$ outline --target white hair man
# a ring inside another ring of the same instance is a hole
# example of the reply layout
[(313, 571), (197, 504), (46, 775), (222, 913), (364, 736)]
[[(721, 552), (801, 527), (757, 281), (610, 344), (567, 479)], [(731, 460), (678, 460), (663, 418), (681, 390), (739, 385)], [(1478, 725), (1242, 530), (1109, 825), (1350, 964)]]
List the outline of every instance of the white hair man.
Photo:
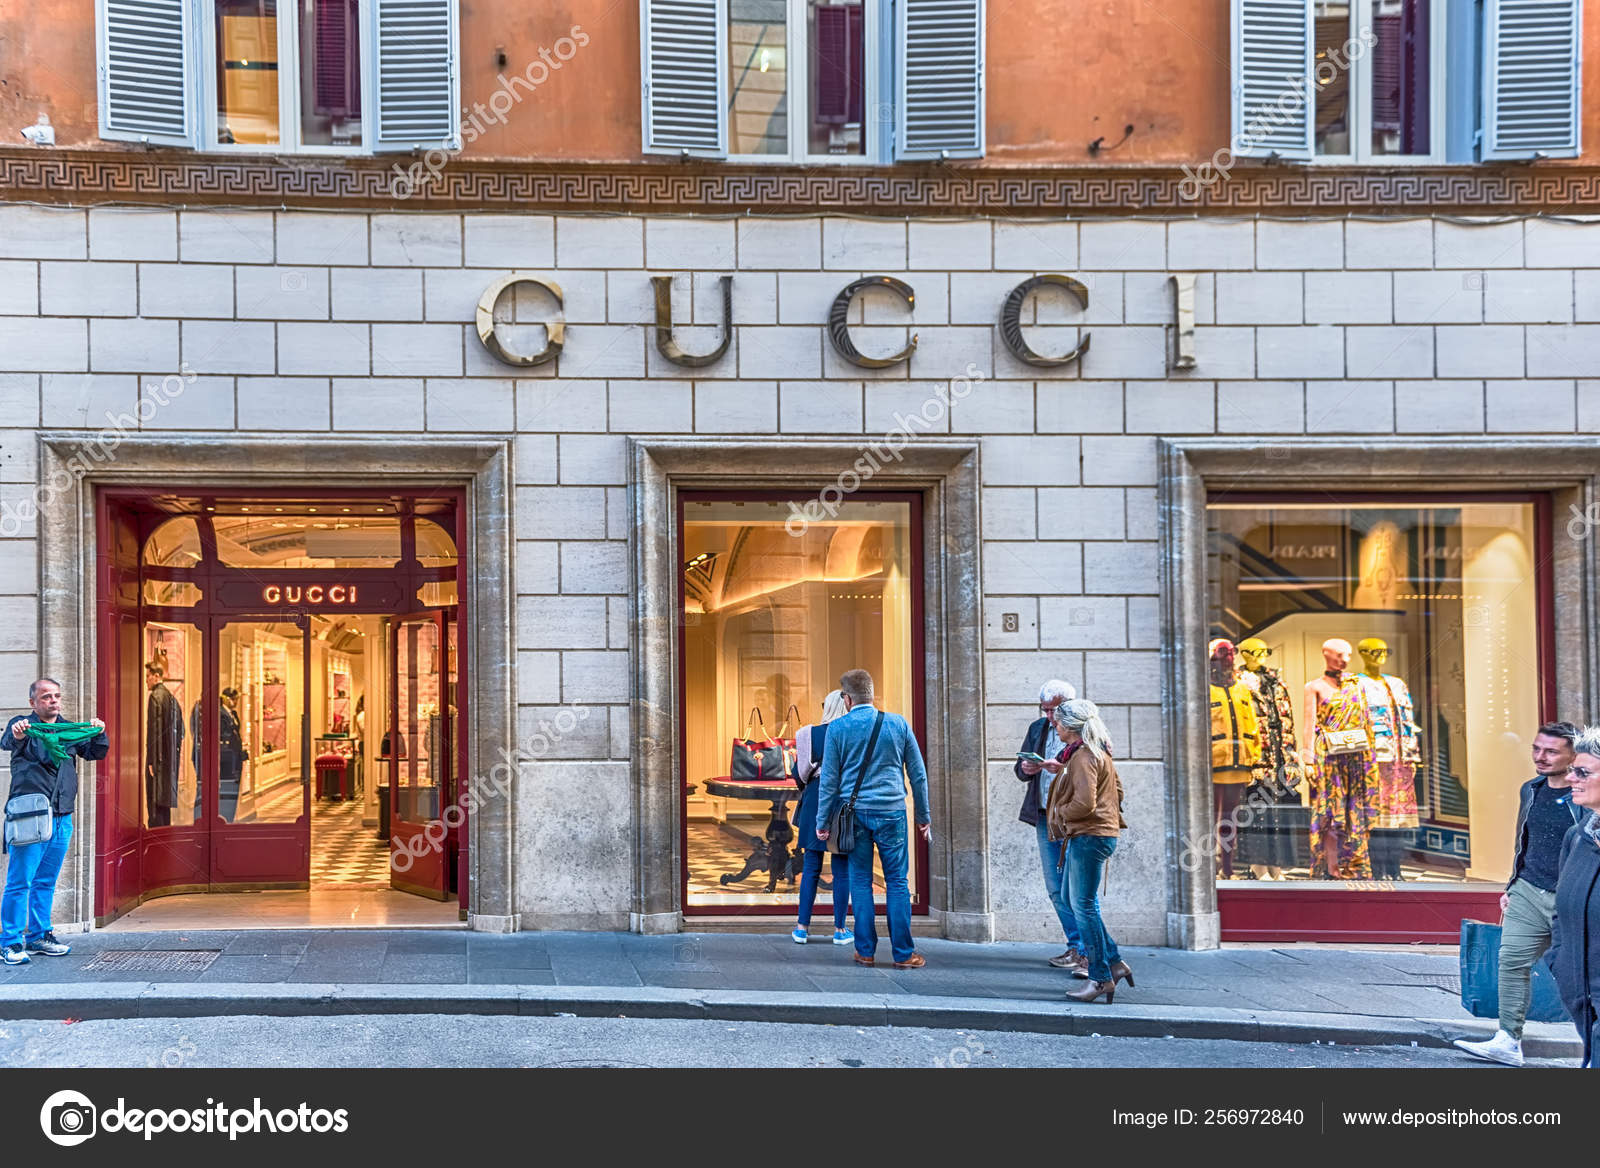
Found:
[(1038, 707), (1040, 715), (1028, 728), (1014, 770), (1017, 778), (1027, 784), (1019, 819), (1035, 829), (1046, 890), (1067, 942), (1067, 950), (1048, 961), (1053, 967), (1066, 969), (1078, 976), (1086, 976), (1081, 942), (1060, 861), (1062, 842), (1050, 840), (1044, 810), (1053, 776), (1043, 768), (1041, 759), (1054, 759), (1064, 748), (1055, 727), (1052, 715), (1057, 707), (1076, 697), (1074, 687), (1064, 680), (1052, 679), (1040, 686)]

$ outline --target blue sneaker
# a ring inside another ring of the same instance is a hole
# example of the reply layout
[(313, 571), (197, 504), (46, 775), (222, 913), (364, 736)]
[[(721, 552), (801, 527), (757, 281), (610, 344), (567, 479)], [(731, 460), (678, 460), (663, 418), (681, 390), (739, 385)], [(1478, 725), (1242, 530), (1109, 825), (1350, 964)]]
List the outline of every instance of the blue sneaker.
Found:
[(67, 955), (72, 950), (69, 945), (58, 940), (53, 932), (47, 932), (36, 940), (27, 942), (26, 953), (33, 954), (56, 956)]
[(834, 933), (832, 941), (833, 945), (851, 945), (854, 941), (854, 935), (852, 931), (844, 929), (837, 929)]
[(794, 942), (798, 944), (806, 944), (808, 941), (808, 931), (805, 927), (796, 926), (791, 932), (791, 937)]
[(19, 965), (31, 963), (30, 958), (22, 945), (13, 945), (5, 947), (0, 959), (6, 965)]

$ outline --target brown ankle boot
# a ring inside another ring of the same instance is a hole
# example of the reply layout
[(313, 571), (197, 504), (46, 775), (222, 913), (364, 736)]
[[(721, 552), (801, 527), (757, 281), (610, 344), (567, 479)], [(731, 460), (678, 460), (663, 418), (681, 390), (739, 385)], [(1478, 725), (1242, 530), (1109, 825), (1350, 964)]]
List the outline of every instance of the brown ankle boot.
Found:
[(1125, 980), (1132, 989), (1135, 984), (1132, 968), (1125, 962), (1120, 960), (1111, 966), (1111, 980), (1113, 985)]

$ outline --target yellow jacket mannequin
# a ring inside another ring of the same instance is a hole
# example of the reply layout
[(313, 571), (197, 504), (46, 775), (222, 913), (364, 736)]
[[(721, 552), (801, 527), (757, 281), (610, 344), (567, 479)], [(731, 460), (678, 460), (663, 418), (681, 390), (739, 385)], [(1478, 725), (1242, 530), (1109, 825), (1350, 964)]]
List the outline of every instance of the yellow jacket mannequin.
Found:
[(1210, 692), (1213, 783), (1248, 783), (1252, 778), (1252, 771), (1261, 761), (1259, 727), (1253, 692), (1235, 679), (1233, 644), (1224, 641), (1213, 643)]

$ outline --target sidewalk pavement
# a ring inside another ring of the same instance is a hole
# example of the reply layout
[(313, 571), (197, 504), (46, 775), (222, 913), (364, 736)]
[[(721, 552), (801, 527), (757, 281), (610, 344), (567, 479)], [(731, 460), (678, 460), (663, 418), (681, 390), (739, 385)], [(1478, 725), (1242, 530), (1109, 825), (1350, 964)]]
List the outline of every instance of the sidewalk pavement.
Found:
[[(1471, 1017), (1459, 1006), (1458, 959), (1453, 949), (1396, 946), (1355, 949), (1318, 946), (1232, 947), (1210, 952), (1126, 948), (1138, 986), (1120, 986), (1115, 1005), (1066, 1003), (1064, 991), (1084, 984), (1045, 964), (1060, 946), (1021, 943), (965, 944), (924, 937), (917, 941), (929, 964), (918, 970), (895, 971), (884, 941), (875, 968), (857, 967), (850, 946), (833, 946), (824, 928), (802, 947), (784, 933), (645, 936), (610, 933), (527, 932), (505, 935), (449, 930), (95, 931), (68, 937), (73, 953), (0, 970), (0, 1019), (433, 1013), (619, 1016), (964, 1028), (1103, 1035), (1444, 1046), (1454, 1037), (1491, 1035), (1495, 1022)], [(1582, 1047), (1571, 1024), (1529, 1024), (1523, 1046), (1528, 1057), (1578, 1058)]]

